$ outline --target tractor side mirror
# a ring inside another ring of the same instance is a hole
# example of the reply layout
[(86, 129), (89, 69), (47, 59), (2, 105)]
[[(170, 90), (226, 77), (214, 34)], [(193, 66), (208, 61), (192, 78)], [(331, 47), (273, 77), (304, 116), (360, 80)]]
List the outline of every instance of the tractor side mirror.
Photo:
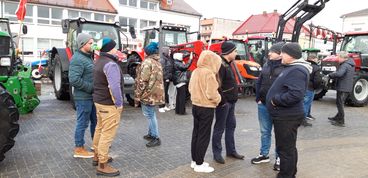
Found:
[(24, 35), (27, 34), (28, 30), (27, 26), (24, 24), (23, 24), (22, 28), (22, 32)]
[(70, 24), (68, 20), (63, 19), (61, 22), (62, 28), (62, 32), (65, 33), (63, 34), (68, 33)]
[(150, 40), (151, 39), (155, 39), (156, 38), (156, 34), (154, 30), (152, 30), (149, 35)]
[(135, 39), (136, 39), (136, 37), (135, 30), (133, 26), (129, 26), (129, 32), (132, 38)]
[(324, 44), (327, 44), (327, 38), (328, 37), (324, 38)]
[(197, 40), (201, 40), (201, 34), (199, 32), (197, 35)]

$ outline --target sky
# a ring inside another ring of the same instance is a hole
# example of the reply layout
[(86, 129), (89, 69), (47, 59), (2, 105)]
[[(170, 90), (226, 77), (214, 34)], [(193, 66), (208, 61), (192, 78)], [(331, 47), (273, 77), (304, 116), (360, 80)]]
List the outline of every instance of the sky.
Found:
[[(184, 0), (196, 10), (204, 16), (201, 18), (208, 18), (217, 17), (221, 18), (245, 21), (250, 15), (261, 14), (263, 11), (272, 12), (276, 9), (280, 13), (282, 14), (292, 6), (297, 0), (228, 0), (224, 1), (216, 0)], [(367, 8), (366, 3), (368, 2), (365, 0), (331, 0), (325, 4), (325, 8), (318, 14), (311, 19), (313, 24), (323, 26), (332, 30), (340, 32), (342, 31), (342, 25), (343, 21), (340, 17), (341, 15), (352, 12), (362, 10)], [(309, 0), (309, 4), (313, 4), (317, 0)], [(310, 24), (309, 20), (306, 24)]]

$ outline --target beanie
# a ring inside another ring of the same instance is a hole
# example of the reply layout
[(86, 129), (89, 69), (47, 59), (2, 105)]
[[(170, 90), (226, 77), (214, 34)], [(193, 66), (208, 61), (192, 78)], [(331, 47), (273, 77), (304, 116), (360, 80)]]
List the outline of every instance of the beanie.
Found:
[(145, 53), (149, 56), (150, 55), (159, 53), (158, 52), (158, 43), (156, 42), (152, 42), (144, 48)]
[(226, 55), (231, 53), (232, 52), (236, 49), (236, 47), (234, 43), (229, 41), (224, 41), (226, 42), (223, 42), (221, 46), (222, 54), (222, 55)]
[(104, 38), (98, 42), (98, 46), (100, 47), (100, 51), (103, 52), (108, 52), (112, 50), (116, 45), (116, 42), (110, 38), (106, 37)]
[(284, 45), (283, 46), (281, 52), (282, 50), (282, 52), (287, 54), (295, 59), (300, 59), (302, 56), (302, 52), (301, 48), (299, 44), (295, 42), (290, 42), (292, 43), (287, 43)]
[(271, 52), (273, 52), (279, 54), (281, 53), (281, 50), (283, 46), (285, 43), (283, 42), (279, 42), (274, 44), (273, 44), (269, 50)]
[(92, 36), (88, 34), (83, 33), (79, 33), (77, 37), (77, 45), (78, 49), (82, 48), (91, 38), (92, 40)]

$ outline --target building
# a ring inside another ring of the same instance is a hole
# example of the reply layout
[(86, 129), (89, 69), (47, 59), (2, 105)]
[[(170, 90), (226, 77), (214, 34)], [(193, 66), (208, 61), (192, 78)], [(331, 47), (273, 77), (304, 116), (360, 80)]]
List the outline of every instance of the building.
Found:
[(218, 18), (213, 18), (209, 19), (205, 19), (200, 21), (201, 28), (200, 32), (202, 41), (207, 41), (211, 38), (215, 39), (217, 38), (221, 38), (225, 37), (232, 38), (232, 34), (236, 28), (238, 28), (243, 22), (239, 20), (234, 20)]
[[(66, 34), (62, 34), (61, 21), (62, 19), (83, 17), (88, 20), (111, 22), (119, 21), (124, 29), (128, 25), (134, 26), (137, 34), (137, 39), (131, 39), (128, 34), (129, 44), (136, 45), (141, 42), (143, 38), (141, 29), (148, 26), (157, 26), (160, 20), (165, 24), (185, 26), (192, 31), (198, 31), (201, 14), (196, 11), (183, 0), (92, 0), (70, 0), (66, 1), (60, 0), (27, 0), (26, 13), (24, 23), (28, 28), (28, 33), (22, 36), (22, 40), (20, 40), (20, 48), (24, 50), (26, 57), (33, 58), (39, 58), (42, 51), (55, 47), (65, 47)], [(8, 18), (11, 22), (11, 28), (12, 32), (18, 34), (20, 28), (15, 13), (20, 0), (2, 0), (1, 8), (3, 17)]]
[(349, 13), (345, 14), (340, 17), (341, 18), (343, 19), (342, 30), (342, 32), (357, 31), (368, 31), (368, 8), (362, 10)]

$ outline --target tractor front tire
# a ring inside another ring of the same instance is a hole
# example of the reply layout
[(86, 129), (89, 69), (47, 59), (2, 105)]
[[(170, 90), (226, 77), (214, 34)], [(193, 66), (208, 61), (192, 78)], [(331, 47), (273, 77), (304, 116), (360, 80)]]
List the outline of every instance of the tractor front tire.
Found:
[(353, 90), (348, 97), (346, 103), (349, 105), (359, 107), (365, 106), (368, 102), (368, 81), (366, 78), (360, 77), (362, 78), (359, 78), (354, 81), (354, 85)]
[(68, 73), (67, 71), (63, 71), (62, 67), (61, 60), (60, 56), (57, 54), (55, 54), (55, 58), (54, 59), (55, 63), (54, 68), (53, 84), (55, 95), (58, 100), (68, 100), (70, 99), (69, 90)]
[(14, 139), (17, 134), (19, 131), (19, 126), (18, 122), (19, 118), (19, 113), (14, 101), (11, 95), (0, 85), (0, 161), (3, 161), (5, 157), (4, 154), (8, 151), (13, 147), (15, 143)]

